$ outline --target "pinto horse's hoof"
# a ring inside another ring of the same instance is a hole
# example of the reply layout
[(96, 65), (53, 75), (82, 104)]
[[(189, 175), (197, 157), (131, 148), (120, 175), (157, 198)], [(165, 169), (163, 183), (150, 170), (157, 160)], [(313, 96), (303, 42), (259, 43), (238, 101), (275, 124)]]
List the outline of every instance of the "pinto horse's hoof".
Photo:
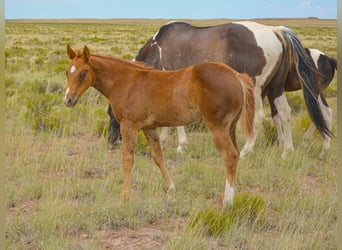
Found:
[(188, 145), (189, 144), (184, 143), (186, 144), (179, 144), (177, 148), (177, 152), (182, 153), (184, 153)]

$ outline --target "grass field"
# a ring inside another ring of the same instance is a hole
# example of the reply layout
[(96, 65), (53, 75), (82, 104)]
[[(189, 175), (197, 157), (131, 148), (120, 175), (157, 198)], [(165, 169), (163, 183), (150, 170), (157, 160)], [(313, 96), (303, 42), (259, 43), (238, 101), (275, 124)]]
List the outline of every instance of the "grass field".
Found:
[[(107, 101), (94, 90), (89, 90), (74, 109), (67, 109), (62, 102), (66, 84), (65, 70), (69, 62), (66, 55), (66, 44), (70, 43), (74, 49), (88, 45), (92, 52), (113, 54), (131, 60), (139, 49), (158, 28), (169, 20), (76, 20), (47, 21), (35, 22), (22, 20), (15, 22), (6, 22), (5, 50), (6, 56), (6, 111), (5, 132), (7, 144), (6, 149), (5, 185), (6, 203), (6, 249), (248, 249), (336, 249), (337, 203), (337, 138), (332, 139), (332, 148), (323, 160), (319, 159), (322, 140), (318, 133), (303, 145), (302, 137), (310, 122), (305, 110), (301, 92), (288, 94), (288, 98), (293, 109), (292, 123), (295, 152), (285, 160), (280, 158), (281, 151), (274, 141), (274, 129), (269, 114), (264, 124), (264, 129), (260, 132), (254, 152), (239, 162), (237, 174), (236, 199), (233, 207), (224, 213), (215, 210), (214, 205), (224, 181), (224, 168), (220, 157), (213, 144), (210, 134), (200, 126), (188, 127), (189, 147), (183, 155), (176, 152), (177, 137), (173, 135), (164, 150), (166, 164), (175, 183), (177, 190), (174, 197), (169, 197), (164, 193), (161, 175), (151, 159), (143, 137), (139, 138), (135, 163), (132, 174), (132, 198), (124, 204), (119, 198), (122, 185), (122, 176), (120, 147), (110, 151), (106, 141), (107, 121)], [(257, 20), (269, 24), (290, 26), (302, 40), (305, 46), (319, 49), (336, 58), (336, 21), (312, 19), (295, 20), (287, 19), (273, 20)], [(337, 82), (336, 77), (327, 91), (328, 101), (336, 117), (336, 94)], [(198, 25), (206, 25), (223, 22), (228, 20), (189, 20)], [(245, 143), (238, 130), (238, 140), (240, 147)], [(337, 135), (335, 120), (332, 131)], [(266, 102), (266, 114), (270, 113)]]

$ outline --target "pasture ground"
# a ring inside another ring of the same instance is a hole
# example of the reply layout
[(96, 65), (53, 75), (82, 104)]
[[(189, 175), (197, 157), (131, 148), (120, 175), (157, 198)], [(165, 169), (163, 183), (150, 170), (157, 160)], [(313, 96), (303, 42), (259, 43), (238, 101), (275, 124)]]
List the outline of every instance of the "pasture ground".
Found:
[[(215, 234), (213, 230), (221, 221), (214, 217), (208, 217), (222, 187), (224, 179), (224, 168), (210, 135), (200, 124), (188, 127), (189, 147), (183, 155), (176, 152), (177, 139), (174, 132), (164, 149), (165, 161), (176, 186), (175, 196), (169, 197), (164, 193), (161, 175), (151, 159), (143, 137), (139, 137), (136, 159), (132, 174), (132, 198), (124, 204), (119, 198), (122, 184), (120, 145), (114, 150), (110, 150), (106, 142), (107, 117), (106, 113), (107, 101), (94, 90), (89, 90), (74, 109), (67, 109), (62, 103), (65, 87), (65, 70), (69, 62), (66, 56), (66, 44), (70, 43), (73, 48), (82, 48), (86, 43), (93, 52), (113, 54), (131, 60), (139, 49), (167, 20), (82, 20), (37, 21), (6, 21), (5, 51), (6, 55), (6, 118), (5, 122), (6, 148), (5, 182), (6, 205), (6, 249), (246, 249), (336, 249), (337, 205), (337, 138), (332, 139), (332, 148), (323, 160), (318, 158), (322, 140), (317, 133), (308, 142), (302, 143), (302, 136), (310, 121), (305, 111), (301, 92), (287, 94), (293, 113), (292, 123), (295, 152), (284, 161), (280, 156), (281, 151), (274, 141), (275, 133), (271, 119), (267, 117), (253, 153), (239, 162), (236, 188), (237, 196), (260, 197), (264, 203), (265, 210), (250, 219), (255, 207), (236, 213), (236, 220)], [(286, 19), (274, 20), (259, 20), (268, 24), (290, 26), (302, 40), (305, 46), (319, 49), (336, 58), (336, 20), (307, 19), (297, 20)], [(337, 104), (336, 99), (337, 77), (327, 90), (328, 100), (336, 117)], [(189, 20), (198, 25), (206, 25), (223, 22), (228, 20)], [(238, 130), (239, 146), (245, 142)], [(208, 225), (201, 216), (215, 222)], [(337, 137), (336, 121), (332, 130)], [(266, 113), (270, 113), (265, 101)], [(195, 224), (198, 218), (201, 223)]]

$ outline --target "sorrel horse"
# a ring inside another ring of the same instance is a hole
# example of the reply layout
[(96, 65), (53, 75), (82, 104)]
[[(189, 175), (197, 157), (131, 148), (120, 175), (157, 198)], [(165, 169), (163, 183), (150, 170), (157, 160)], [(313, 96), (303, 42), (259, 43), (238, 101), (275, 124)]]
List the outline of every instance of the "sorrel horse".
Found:
[(223, 158), (226, 171), (226, 175), (224, 187), (220, 197), (220, 203), (223, 207), (232, 202), (234, 193), (235, 176), (239, 155), (235, 134), (236, 124), (240, 117), (243, 130), (248, 137), (253, 135), (254, 108), (253, 80), (245, 74), (241, 74), (222, 63), (213, 63), (209, 62), (198, 64), (174, 71), (162, 71), (147, 67), (143, 65), (99, 54), (90, 54), (89, 49), (85, 46), (83, 50), (74, 51), (68, 44), (67, 53), (72, 62), (66, 71), (68, 83), (64, 99), (64, 104), (69, 107), (74, 106), (85, 91), (91, 86), (96, 89), (109, 99), (113, 112), (120, 123), (120, 129), (122, 137), (122, 160), (124, 177), (121, 197), (125, 199), (129, 198), (131, 169), (134, 161), (134, 152), (138, 129), (142, 130), (150, 146), (152, 158), (160, 170), (164, 179), (166, 190), (170, 191), (176, 189), (164, 164), (157, 128), (163, 126), (183, 126), (203, 119), (212, 134), (216, 146)]
[[(319, 92), (315, 80), (315, 67), (311, 57), (307, 54), (298, 38), (288, 29), (282, 26), (267, 26), (252, 22), (236, 22), (207, 27), (195, 27), (185, 22), (173, 22), (161, 27), (146, 43), (140, 50), (134, 60), (143, 62), (157, 69), (172, 70), (184, 67), (204, 61), (216, 61), (225, 63), (240, 72), (248, 73), (253, 79), (255, 86), (256, 113), (255, 120), (255, 130), (254, 137), (248, 139), (239, 156), (243, 156), (253, 149), (258, 131), (264, 116), (262, 100), (266, 93), (272, 100), (272, 104), (277, 113), (276, 117), (280, 130), (283, 139), (283, 159), (287, 153), (293, 151), (293, 146), (290, 122), (291, 111), (285, 95), (286, 78), (291, 70), (295, 73), (300, 82), (308, 112), (315, 125), (326, 140), (330, 139), (331, 132), (327, 124), (320, 106)], [(184, 146), (188, 143), (184, 129), (178, 126), (179, 138), (178, 150), (182, 150)], [(111, 117), (109, 138), (112, 143), (116, 140), (115, 126), (120, 127)], [(161, 135), (161, 141), (165, 140), (166, 134), (164, 128)]]

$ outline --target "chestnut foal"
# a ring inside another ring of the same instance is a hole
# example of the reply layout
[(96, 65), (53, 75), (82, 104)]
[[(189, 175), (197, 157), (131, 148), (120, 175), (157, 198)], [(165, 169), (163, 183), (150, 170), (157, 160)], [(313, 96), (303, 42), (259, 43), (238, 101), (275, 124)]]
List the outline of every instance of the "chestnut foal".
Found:
[(241, 126), (246, 136), (253, 136), (254, 103), (253, 82), (247, 75), (239, 73), (222, 63), (202, 63), (174, 71), (162, 71), (147, 67), (143, 65), (100, 54), (91, 54), (86, 46), (76, 52), (68, 45), (67, 52), (71, 62), (66, 72), (67, 76), (67, 88), (64, 99), (64, 104), (69, 107), (74, 106), (85, 91), (91, 86), (103, 94), (110, 102), (114, 115), (119, 122), (122, 136), (122, 161), (124, 174), (123, 187), (121, 195), (123, 199), (129, 199), (131, 170), (134, 162), (134, 153), (138, 130), (142, 130), (148, 141), (151, 151), (152, 158), (161, 171), (167, 191), (176, 189), (164, 164), (157, 128), (164, 126), (172, 127), (186, 125), (203, 120), (211, 132), (216, 146), (223, 158), (226, 170), (226, 176), (223, 191), (220, 196), (219, 202), (223, 209), (233, 201), (234, 192), (235, 176), (239, 155), (235, 133), (237, 121), (241, 118)]

